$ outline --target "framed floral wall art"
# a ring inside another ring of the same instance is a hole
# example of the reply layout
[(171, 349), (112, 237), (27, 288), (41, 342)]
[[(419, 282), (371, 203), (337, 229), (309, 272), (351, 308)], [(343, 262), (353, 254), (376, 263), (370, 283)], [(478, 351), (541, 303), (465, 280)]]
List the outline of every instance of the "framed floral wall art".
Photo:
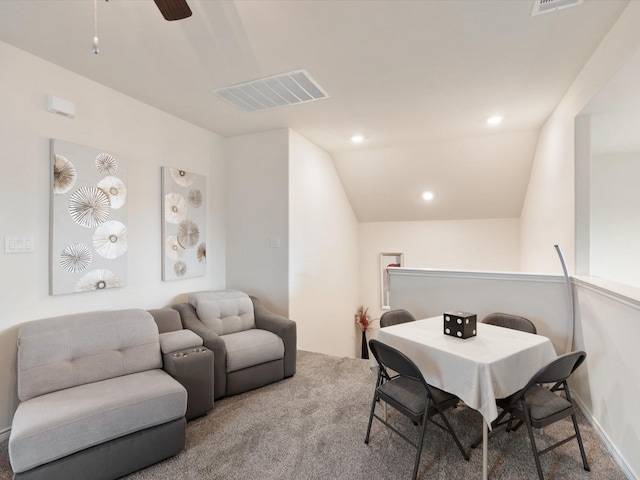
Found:
[(51, 184), (50, 291), (52, 295), (100, 290), (125, 286), (127, 275), (127, 159), (116, 154), (59, 140), (51, 139)]
[(205, 194), (206, 180), (205, 176), (183, 170), (167, 167), (162, 167), (162, 247), (162, 277), (166, 281), (205, 275), (206, 259), (206, 207)]

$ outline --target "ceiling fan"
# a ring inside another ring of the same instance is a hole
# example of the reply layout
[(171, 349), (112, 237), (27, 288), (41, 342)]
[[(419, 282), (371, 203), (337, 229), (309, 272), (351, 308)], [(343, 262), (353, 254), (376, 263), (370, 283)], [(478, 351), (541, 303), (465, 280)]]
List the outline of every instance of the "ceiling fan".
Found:
[[(186, 1), (187, 0), (154, 0), (156, 5), (166, 20), (171, 21), (184, 19), (191, 16), (192, 12)], [(100, 53), (98, 34), (98, 0), (94, 0), (94, 28), (95, 34), (93, 40), (93, 53), (96, 54)]]
[(164, 17), (168, 21), (180, 20), (188, 17), (192, 15), (192, 11), (185, 0), (153, 0)]

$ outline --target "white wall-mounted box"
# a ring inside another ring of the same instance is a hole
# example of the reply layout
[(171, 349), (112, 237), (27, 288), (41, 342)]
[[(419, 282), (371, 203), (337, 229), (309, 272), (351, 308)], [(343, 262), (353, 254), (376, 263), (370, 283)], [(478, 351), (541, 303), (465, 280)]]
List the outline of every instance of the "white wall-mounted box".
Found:
[(47, 99), (47, 109), (49, 112), (56, 113), (72, 119), (75, 115), (75, 107), (74, 103), (48, 94)]

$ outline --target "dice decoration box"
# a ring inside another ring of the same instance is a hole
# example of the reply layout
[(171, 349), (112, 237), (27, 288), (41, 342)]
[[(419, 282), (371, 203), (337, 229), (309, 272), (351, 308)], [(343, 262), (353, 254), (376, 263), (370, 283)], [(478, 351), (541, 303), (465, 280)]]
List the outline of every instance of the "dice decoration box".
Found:
[(445, 312), (443, 315), (444, 333), (451, 336), (464, 339), (476, 336), (477, 332), (476, 323), (477, 325), (477, 316), (478, 315), (466, 312)]

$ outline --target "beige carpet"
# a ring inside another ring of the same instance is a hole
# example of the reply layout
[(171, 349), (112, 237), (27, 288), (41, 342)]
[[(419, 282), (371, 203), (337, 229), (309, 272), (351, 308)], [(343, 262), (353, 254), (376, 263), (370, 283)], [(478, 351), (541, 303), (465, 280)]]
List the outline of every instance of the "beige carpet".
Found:
[[(416, 450), (374, 419), (370, 445), (364, 445), (364, 439), (375, 380), (366, 360), (333, 357), (302, 351), (298, 353), (298, 371), (293, 378), (250, 392), (218, 401), (213, 412), (188, 424), (187, 448), (177, 456), (129, 476), (127, 480), (166, 479), (243, 479), (323, 479), (410, 479)], [(623, 472), (608, 453), (594, 429), (580, 415), (579, 422), (591, 468), (590, 473), (583, 470), (577, 444), (573, 441), (541, 457), (546, 480), (574, 479), (607, 480), (625, 479)], [(465, 461), (450, 438), (435, 426), (429, 425), (418, 477), (425, 479), (480, 479), (482, 471), (482, 450), (471, 450), (470, 462)], [(489, 458), (490, 478), (495, 480), (536, 479), (537, 475), (525, 428), (512, 433), (498, 432), (490, 437)], [(463, 406), (451, 411), (448, 415), (464, 446), (468, 446), (481, 431), (482, 419), (477, 412)], [(570, 431), (570, 420), (560, 422), (537, 434), (540, 447)], [(0, 480), (11, 478), (6, 441), (0, 445)], [(411, 436), (416, 427), (395, 412), (388, 417)]]

